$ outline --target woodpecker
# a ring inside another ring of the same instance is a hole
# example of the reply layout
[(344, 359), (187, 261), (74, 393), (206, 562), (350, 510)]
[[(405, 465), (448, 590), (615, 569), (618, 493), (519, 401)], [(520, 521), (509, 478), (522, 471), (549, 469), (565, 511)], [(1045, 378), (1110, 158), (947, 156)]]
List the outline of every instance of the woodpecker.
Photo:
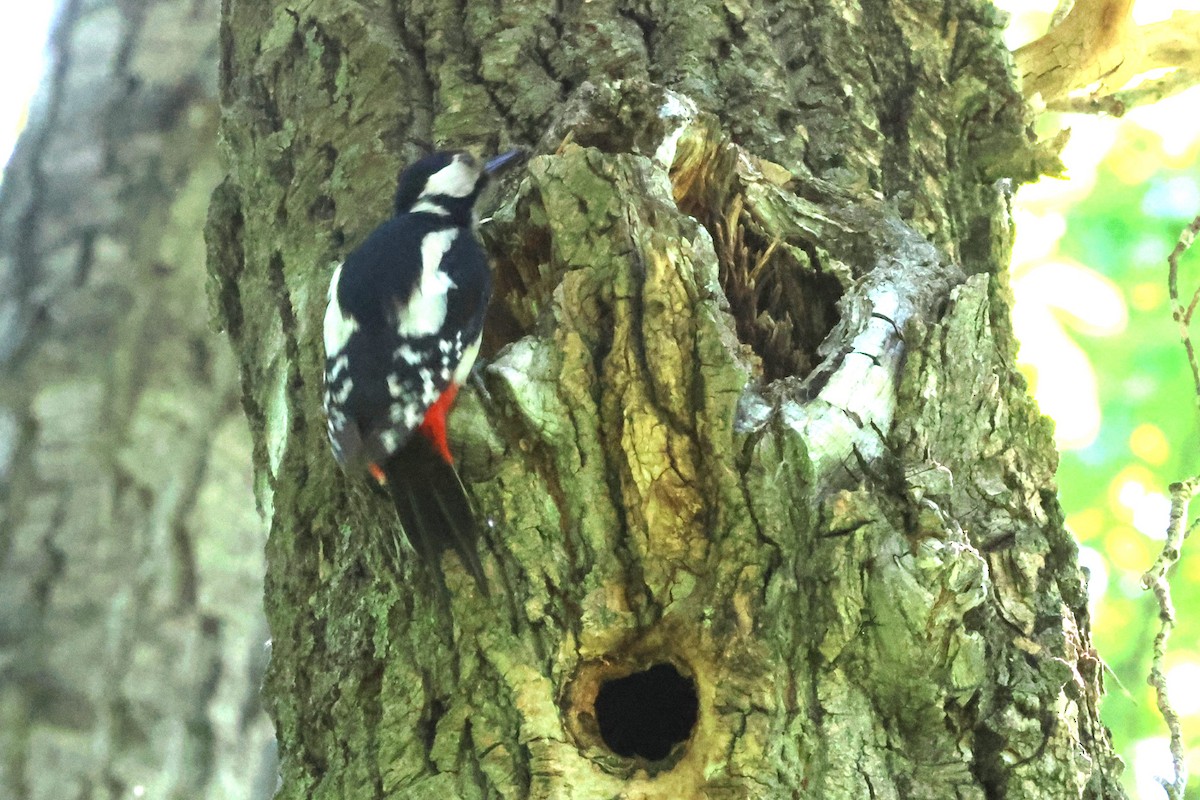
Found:
[(446, 416), (479, 351), (485, 312), (491, 293), (491, 274), (485, 253), (476, 236), (474, 204), (492, 173), (522, 157), (524, 151), (512, 150), (482, 165), (467, 152), (434, 152), (403, 170), (394, 199), (394, 215), (373, 231), (332, 273), (323, 333), (326, 357), (324, 406), (329, 438), (335, 458), (349, 474), (364, 474), (391, 496), (408, 540), (423, 558), (435, 561), (447, 547), (453, 547), (483, 592), (487, 590), (475, 546), (476, 532), (473, 514), (447, 443)]

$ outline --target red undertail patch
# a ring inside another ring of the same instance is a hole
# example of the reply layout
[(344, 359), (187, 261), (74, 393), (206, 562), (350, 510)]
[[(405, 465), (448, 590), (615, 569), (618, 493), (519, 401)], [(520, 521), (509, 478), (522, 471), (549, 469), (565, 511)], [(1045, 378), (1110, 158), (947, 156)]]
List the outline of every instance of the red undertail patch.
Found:
[(435, 448), (448, 464), (453, 464), (453, 458), (449, 450), (446, 433), (446, 418), (457, 394), (459, 386), (453, 384), (445, 390), (434, 404), (427, 410), (425, 418), (418, 431), (432, 442)]

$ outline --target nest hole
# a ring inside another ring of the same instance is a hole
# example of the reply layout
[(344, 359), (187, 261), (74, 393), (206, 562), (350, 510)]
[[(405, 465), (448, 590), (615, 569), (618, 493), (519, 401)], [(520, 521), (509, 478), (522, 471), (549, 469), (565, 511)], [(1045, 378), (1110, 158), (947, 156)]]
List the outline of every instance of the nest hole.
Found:
[(606, 680), (601, 686), (595, 700), (595, 715), (602, 740), (609, 749), (623, 757), (639, 757), (652, 761), (662, 760), (668, 756), (676, 745), (689, 739), (697, 721), (698, 699), (695, 683), (669, 664), (661, 663), (618, 679)]

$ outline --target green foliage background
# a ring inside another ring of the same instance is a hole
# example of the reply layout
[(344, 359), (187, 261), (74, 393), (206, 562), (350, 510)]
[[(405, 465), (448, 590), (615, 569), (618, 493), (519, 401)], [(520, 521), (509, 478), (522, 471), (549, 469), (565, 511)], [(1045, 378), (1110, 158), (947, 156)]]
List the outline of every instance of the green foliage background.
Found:
[[(1101, 415), (1100, 432), (1088, 446), (1063, 451), (1058, 477), (1068, 524), (1080, 539), (1083, 564), (1092, 566), (1093, 590), (1105, 589), (1093, 603), (1095, 643), (1111, 670), (1103, 714), (1127, 765), (1126, 782), (1132, 794), (1145, 800), (1166, 796), (1153, 782), (1152, 773), (1166, 774), (1161, 755), (1166, 746), (1166, 730), (1147, 682), (1152, 641), (1158, 629), (1157, 606), (1139, 580), (1159, 551), (1166, 522), (1165, 501), (1152, 496), (1166, 494), (1168, 485), (1200, 471), (1200, 417), (1190, 372), (1167, 301), (1167, 259), (1182, 231), (1200, 211), (1200, 123), (1192, 115), (1193, 142), (1184, 154), (1165, 152), (1160, 134), (1136, 124), (1122, 126), (1118, 139), (1099, 166), (1093, 188), (1083, 201), (1062, 209), (1067, 224), (1050, 257), (1085, 266), (1115, 283), (1128, 311), (1127, 329), (1116, 335), (1088, 335), (1067, 315), (1057, 314), (1066, 332), (1086, 355), (1096, 375)], [(1195, 539), (1188, 542), (1171, 581), (1179, 621), (1170, 645), (1167, 667), (1176, 706), (1183, 712), (1190, 774), (1200, 777), (1200, 553)], [(1188, 297), (1200, 282), (1200, 244), (1183, 258), (1180, 288)], [(1029, 373), (1035, 386), (1037, 373), (1055, 366), (1035, 359)], [(1200, 799), (1200, 781), (1193, 778), (1186, 797)], [(1142, 515), (1135, 516), (1136, 501), (1141, 492)], [(1014, 266), (1014, 281), (1019, 280), (1020, 264)]]

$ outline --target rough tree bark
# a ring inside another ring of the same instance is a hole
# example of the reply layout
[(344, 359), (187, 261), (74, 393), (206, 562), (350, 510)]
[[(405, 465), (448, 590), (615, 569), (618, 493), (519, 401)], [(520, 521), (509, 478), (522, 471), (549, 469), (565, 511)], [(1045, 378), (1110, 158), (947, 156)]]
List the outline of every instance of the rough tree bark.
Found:
[(227, 344), (211, 328), (205, 293), (203, 229), (208, 198), (221, 175), (215, 146), (218, 5), (194, 0), (92, 0), (64, 2), (50, 46), (51, 67), (0, 189), (0, 796), (8, 800), (131, 798), (246, 800), (268, 797), (274, 786), (271, 726), (258, 700), (267, 634), (261, 609), (264, 527), (252, 503), (249, 436), (238, 402), (236, 364)]
[[(281, 739), (283, 798), (1009, 798), (1120, 797), (1117, 763), (1096, 712), (1101, 675), (1090, 641), (1082, 579), (1055, 495), (1052, 437), (1014, 369), (1005, 272), (1010, 243), (1007, 191), (1053, 160), (1033, 147), (994, 9), (984, 2), (832, 3), (815, 0), (520, 2), (322, 2), (279, 4), (226, 0), (222, 32), (222, 137), (230, 174), (212, 198), (209, 263), (223, 319), (239, 357), (255, 446), (259, 501), (271, 516), (267, 601), (274, 642), (266, 689)], [(482, 598), (452, 556), (443, 563), (453, 603), (443, 606), (429, 572), (399, 547), (394, 513), (361, 482), (341, 476), (326, 449), (320, 404), (324, 291), (334, 263), (386, 214), (397, 169), (428, 146), (450, 144), (490, 151), (520, 142), (538, 155), (494, 194), (482, 233), (495, 258), (498, 284), (479, 384), (464, 394), (451, 424), (455, 449), (487, 530), (481, 548), (494, 592)]]

